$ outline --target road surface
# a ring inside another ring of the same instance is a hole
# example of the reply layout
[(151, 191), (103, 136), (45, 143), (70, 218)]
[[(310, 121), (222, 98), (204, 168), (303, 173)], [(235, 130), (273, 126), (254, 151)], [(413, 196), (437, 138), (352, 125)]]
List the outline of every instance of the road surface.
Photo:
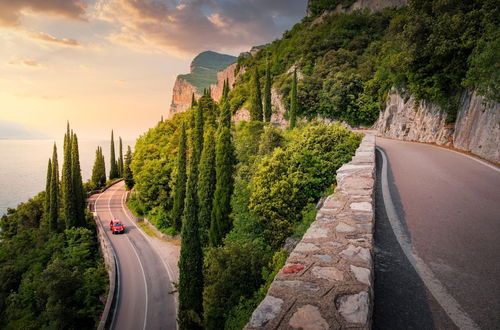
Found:
[[(92, 201), (95, 201), (95, 211), (103, 225), (116, 253), (119, 267), (119, 283), (117, 297), (118, 297), (112, 329), (126, 330), (155, 329), (176, 329), (176, 314), (174, 297), (171, 293), (173, 289), (168, 273), (168, 267), (158, 255), (147, 236), (136, 226), (131, 213), (125, 208), (124, 203), (125, 192), (124, 183), (120, 182), (111, 187), (101, 194), (92, 196)], [(109, 230), (109, 221), (115, 218), (121, 220), (125, 226), (125, 233), (120, 235), (113, 235)]]
[(500, 170), (464, 155), (436, 146), (377, 138), (377, 146), (386, 154), (387, 184), (398, 222), (391, 222), (383, 188), (382, 166), (383, 154), (377, 150), (377, 172), (375, 250), (375, 288), (374, 329), (446, 329), (467, 328), (500, 329)]

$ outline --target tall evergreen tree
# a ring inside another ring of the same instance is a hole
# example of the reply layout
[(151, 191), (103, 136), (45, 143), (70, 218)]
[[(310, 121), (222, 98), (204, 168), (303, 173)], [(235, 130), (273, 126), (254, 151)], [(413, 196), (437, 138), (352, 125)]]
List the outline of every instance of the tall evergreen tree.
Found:
[(296, 125), (296, 117), (298, 109), (296, 108), (298, 107), (297, 100), (297, 73), (295, 68), (293, 79), (290, 100), (290, 107), (289, 118), (290, 122), (289, 124), (289, 128), (294, 128)]
[(49, 228), (51, 232), (55, 232), (62, 231), (62, 226), (59, 226), (59, 205), (60, 207), (59, 198), (59, 173), (57, 153), (57, 148), (55, 142), (53, 147), (52, 164), (51, 182), (50, 189), (50, 205), (48, 219)]
[(198, 215), (197, 186), (198, 172), (198, 160), (196, 155), (198, 154), (196, 138), (196, 134), (192, 134), (190, 140), (191, 155), (189, 161), (189, 165), (183, 221), (181, 234), (182, 238), (179, 265), (180, 272), (178, 289), (179, 293), (179, 309), (178, 316), (180, 329), (184, 330), (203, 329), (202, 322), (203, 304), (202, 306), (203, 278), (202, 270), (203, 262), (203, 255), (200, 241)]
[(213, 200), (215, 189), (215, 145), (214, 128), (207, 124), (204, 136), (204, 145), (199, 166), (198, 191), (199, 210), (198, 214), (199, 218), (200, 234), (200, 238), (202, 246), (207, 246), (208, 242), (208, 232), (210, 225)]
[(50, 213), (51, 197), (51, 191), (50, 193), (51, 186), (52, 176), (51, 178), (52, 172), (52, 163), (50, 158), (49, 157), (46, 178), (45, 201), (44, 208), (44, 213), (47, 221)]
[(195, 158), (196, 166), (198, 166), (201, 154), (203, 147), (203, 140), (204, 118), (203, 112), (204, 110), (204, 106), (203, 108), (200, 103), (195, 109), (194, 126), (194, 130), (193, 128), (192, 134), (194, 141), (194, 145), (192, 148), (191, 155)]
[(76, 218), (75, 198), (74, 189), (74, 185), (72, 171), (72, 138), (73, 132), (70, 132), (68, 124), (68, 129), (65, 135), (64, 140), (64, 153), (62, 170), (61, 185), (62, 200), (61, 201), (63, 214), (63, 218), (65, 222), (66, 228), (70, 228), (74, 226), (74, 222)]
[(175, 183), (174, 194), (174, 199), (172, 213), (172, 219), (174, 228), (180, 232), (182, 223), (182, 218), (184, 211), (184, 205), (186, 193), (186, 183), (187, 179), (186, 168), (186, 160), (187, 162), (186, 153), (187, 146), (186, 137), (186, 132), (185, 123), (182, 123), (180, 128), (178, 148), (177, 161), (177, 174)]
[(197, 104), (195, 97), (195, 95), (196, 94), (192, 93), (191, 108), (194, 108)]
[(231, 138), (230, 124), (229, 105), (225, 104), (219, 125), (217, 140), (215, 149), (216, 157), (216, 185), (213, 203), (209, 233), (209, 241), (211, 246), (217, 246), (221, 244), (222, 240), (232, 227), (232, 223), (230, 218), (231, 208), (230, 201), (233, 190), (234, 181), (233, 178), (233, 168), (235, 160), (234, 155), (234, 149)]
[(227, 78), (224, 82), (223, 87), (222, 94), (220, 102), (220, 104), (222, 104), (226, 102), (228, 98), (229, 90), (230, 92), (229, 83), (229, 79)]
[(115, 155), (114, 140), (113, 131), (112, 129), (111, 138), (110, 158), (110, 168), (109, 179), (111, 180), (117, 178), (118, 178), (118, 169), (116, 160)]
[(125, 154), (125, 159), (123, 177), (127, 189), (132, 189), (135, 184), (133, 176), (133, 174), (130, 167), (132, 159), (132, 154), (130, 146), (128, 146), (126, 156)]
[(99, 147), (100, 159), (100, 180), (99, 178), (100, 186), (103, 187), (106, 183), (106, 172), (105, 159), (103, 154), (102, 147)]
[(99, 145), (96, 150), (96, 152), (94, 164), (92, 170), (91, 181), (93, 184), (93, 188), (96, 189), (101, 188), (103, 184), (101, 181), (102, 173), (101, 174), (102, 169), (101, 164), (101, 151)]
[(86, 225), (85, 220), (85, 199), (82, 181), (81, 170), (79, 158), (79, 152), (77, 135), (74, 133), (72, 137), (71, 160), (72, 175), (73, 187), (73, 191), (74, 197), (73, 199), (75, 211), (75, 218), (73, 221), (73, 225), (76, 227), (82, 227)]
[(261, 121), (263, 120), (262, 97), (261, 95), (260, 80), (259, 72), (257, 67), (255, 67), (255, 70), (253, 80), (253, 88), (251, 102), (251, 107), (250, 112), (251, 120), (256, 121)]
[(119, 136), (119, 152), (118, 167), (118, 171), (119, 177), (123, 177), (123, 168), (124, 164), (123, 157), (122, 140), (121, 136), (120, 138)]
[(271, 94), (271, 89), (272, 83), (270, 69), (270, 64), (267, 60), (266, 75), (264, 93), (264, 121), (266, 122), (270, 122), (272, 113)]

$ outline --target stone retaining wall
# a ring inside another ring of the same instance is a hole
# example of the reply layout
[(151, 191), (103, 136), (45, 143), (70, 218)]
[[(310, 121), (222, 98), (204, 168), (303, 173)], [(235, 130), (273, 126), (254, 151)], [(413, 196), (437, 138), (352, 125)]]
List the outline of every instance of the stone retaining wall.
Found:
[(333, 195), (328, 197), (319, 211), (315, 220), (290, 255), (285, 265), (276, 276), (265, 298), (254, 312), (245, 329), (337, 329), (341, 328), (358, 329), (369, 329), (371, 325), (371, 317), (373, 302), (373, 264), (372, 260), (373, 248), (375, 163), (375, 138), (373, 132), (367, 131), (352, 160), (337, 171), (337, 187)]

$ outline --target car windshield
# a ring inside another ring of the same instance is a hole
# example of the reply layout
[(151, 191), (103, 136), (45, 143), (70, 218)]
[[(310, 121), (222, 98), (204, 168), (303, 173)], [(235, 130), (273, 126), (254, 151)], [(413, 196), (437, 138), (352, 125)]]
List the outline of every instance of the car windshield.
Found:
[(116, 226), (121, 226), (123, 225), (119, 222), (114, 222), (113, 225)]

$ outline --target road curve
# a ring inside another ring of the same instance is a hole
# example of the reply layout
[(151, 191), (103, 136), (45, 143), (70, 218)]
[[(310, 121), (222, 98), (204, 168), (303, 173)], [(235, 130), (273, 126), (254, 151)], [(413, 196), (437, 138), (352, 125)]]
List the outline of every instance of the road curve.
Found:
[[(500, 170), (463, 154), (430, 145), (377, 138), (377, 145), (387, 156), (388, 185), (399, 223), (399, 231), (389, 222), (380, 186), (382, 154), (377, 152), (378, 183), (376, 196), (377, 218), (375, 233), (375, 294), (374, 329), (408, 328), (423, 329), (456, 329), (460, 323), (460, 315), (451, 315), (445, 309), (455, 302), (475, 324), (483, 329), (497, 329), (500, 323), (500, 243)], [(411, 251), (430, 271), (433, 278), (427, 280), (411, 266), (401, 241), (409, 242)], [(444, 288), (443, 297), (436, 298), (431, 285), (440, 285)]]
[[(120, 182), (114, 185), (101, 194), (93, 196), (90, 202), (95, 201), (95, 210), (112, 244), (118, 259), (119, 277), (116, 308), (111, 328), (120, 330), (163, 329), (176, 329), (176, 306), (174, 296), (170, 293), (173, 289), (166, 266), (155, 251), (148, 238), (136, 225), (134, 217), (124, 204), (125, 192), (124, 183)], [(115, 218), (121, 220), (125, 226), (125, 233), (121, 235), (113, 235), (109, 230), (109, 221)]]

